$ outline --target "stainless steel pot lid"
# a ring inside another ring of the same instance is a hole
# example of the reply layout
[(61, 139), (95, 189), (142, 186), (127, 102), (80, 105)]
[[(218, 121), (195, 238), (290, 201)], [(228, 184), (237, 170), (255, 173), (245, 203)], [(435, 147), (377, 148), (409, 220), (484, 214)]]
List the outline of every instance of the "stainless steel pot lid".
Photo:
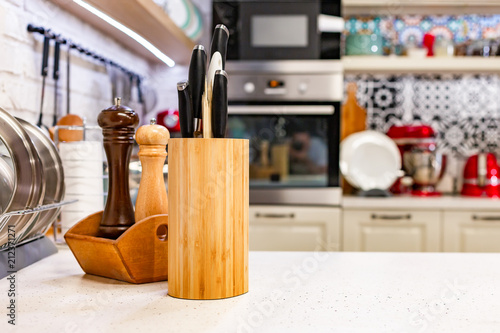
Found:
[[(6, 160), (2, 157), (0, 157), (0, 214), (6, 209), (11, 199), (13, 193), (14, 187), (14, 173), (13, 169)], [(1, 140), (0, 144), (2, 144)]]
[[(44, 205), (62, 202), (64, 194), (64, 176), (62, 162), (56, 147), (52, 140), (38, 127), (20, 118), (16, 118), (28, 134), (31, 139), (40, 158), (43, 167), (43, 171), (45, 179), (45, 194), (43, 200)], [(50, 210), (41, 212), (39, 217), (37, 223), (32, 225), (22, 236), (23, 240), (46, 232), (59, 213), (60, 208), (54, 208)]]
[[(12, 197), (4, 210), (6, 212), (21, 210), (28, 208), (34, 208), (42, 204), (45, 190), (45, 185), (42, 164), (38, 156), (31, 140), (26, 132), (15, 118), (8, 113), (4, 109), (0, 108), (0, 138), (5, 144), (13, 161), (14, 171), (14, 189)], [(36, 219), (38, 214), (14, 216), (0, 226), (0, 248), (6, 246), (8, 239), (7, 225), (15, 225), (16, 237), (16, 242), (20, 240), (20, 237), (29, 224)]]

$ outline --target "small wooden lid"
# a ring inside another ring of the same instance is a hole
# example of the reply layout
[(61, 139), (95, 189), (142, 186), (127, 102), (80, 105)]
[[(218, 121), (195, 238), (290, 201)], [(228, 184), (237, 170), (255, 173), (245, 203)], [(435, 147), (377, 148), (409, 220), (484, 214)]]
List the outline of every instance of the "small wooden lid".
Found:
[(168, 141), (170, 137), (170, 133), (166, 127), (156, 124), (156, 119), (154, 118), (150, 120), (150, 125), (146, 125), (142, 126), (137, 130), (136, 135), (136, 140), (139, 145), (167, 145)]

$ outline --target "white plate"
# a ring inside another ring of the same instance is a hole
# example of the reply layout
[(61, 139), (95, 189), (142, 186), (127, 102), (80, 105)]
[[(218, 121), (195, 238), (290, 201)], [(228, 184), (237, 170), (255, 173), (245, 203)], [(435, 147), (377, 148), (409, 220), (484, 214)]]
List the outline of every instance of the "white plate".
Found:
[(353, 186), (365, 191), (376, 189), (386, 190), (393, 184), (400, 175), (401, 165), (401, 157), (397, 146), (392, 139), (381, 133), (374, 131), (365, 131), (350, 135), (342, 141), (340, 148), (340, 169), (346, 180)]

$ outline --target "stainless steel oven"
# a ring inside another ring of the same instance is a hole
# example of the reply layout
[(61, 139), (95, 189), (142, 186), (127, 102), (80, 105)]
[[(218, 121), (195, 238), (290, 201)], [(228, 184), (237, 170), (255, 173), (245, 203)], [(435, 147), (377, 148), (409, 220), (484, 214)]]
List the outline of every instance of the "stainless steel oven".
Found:
[(228, 89), (229, 107), (229, 137), (250, 139), (250, 204), (293, 204), (335, 206), (340, 205), (341, 191), (339, 184), (339, 155), (340, 107), (343, 94), (343, 79), (341, 63), (335, 60), (274, 61), (228, 62), (226, 68), (229, 74), (231, 83)]

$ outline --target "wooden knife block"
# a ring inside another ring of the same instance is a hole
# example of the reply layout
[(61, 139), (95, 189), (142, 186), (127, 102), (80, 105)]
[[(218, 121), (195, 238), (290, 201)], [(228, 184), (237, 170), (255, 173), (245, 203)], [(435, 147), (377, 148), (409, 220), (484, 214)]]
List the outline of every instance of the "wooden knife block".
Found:
[(249, 167), (249, 140), (233, 139), (169, 139), (169, 226), (168, 273), (169, 277), (168, 294), (174, 297), (188, 299), (218, 299), (236, 296), (248, 292), (248, 249), (249, 185), (248, 181)]
[(85, 273), (133, 283), (147, 283), (167, 280), (168, 266), (168, 243), (167, 239), (168, 223), (168, 215), (164, 214), (152, 216), (137, 222), (128, 229), (116, 240), (96, 237), (103, 214), (102, 210), (85, 218), (72, 227), (64, 236), (68, 245)]

